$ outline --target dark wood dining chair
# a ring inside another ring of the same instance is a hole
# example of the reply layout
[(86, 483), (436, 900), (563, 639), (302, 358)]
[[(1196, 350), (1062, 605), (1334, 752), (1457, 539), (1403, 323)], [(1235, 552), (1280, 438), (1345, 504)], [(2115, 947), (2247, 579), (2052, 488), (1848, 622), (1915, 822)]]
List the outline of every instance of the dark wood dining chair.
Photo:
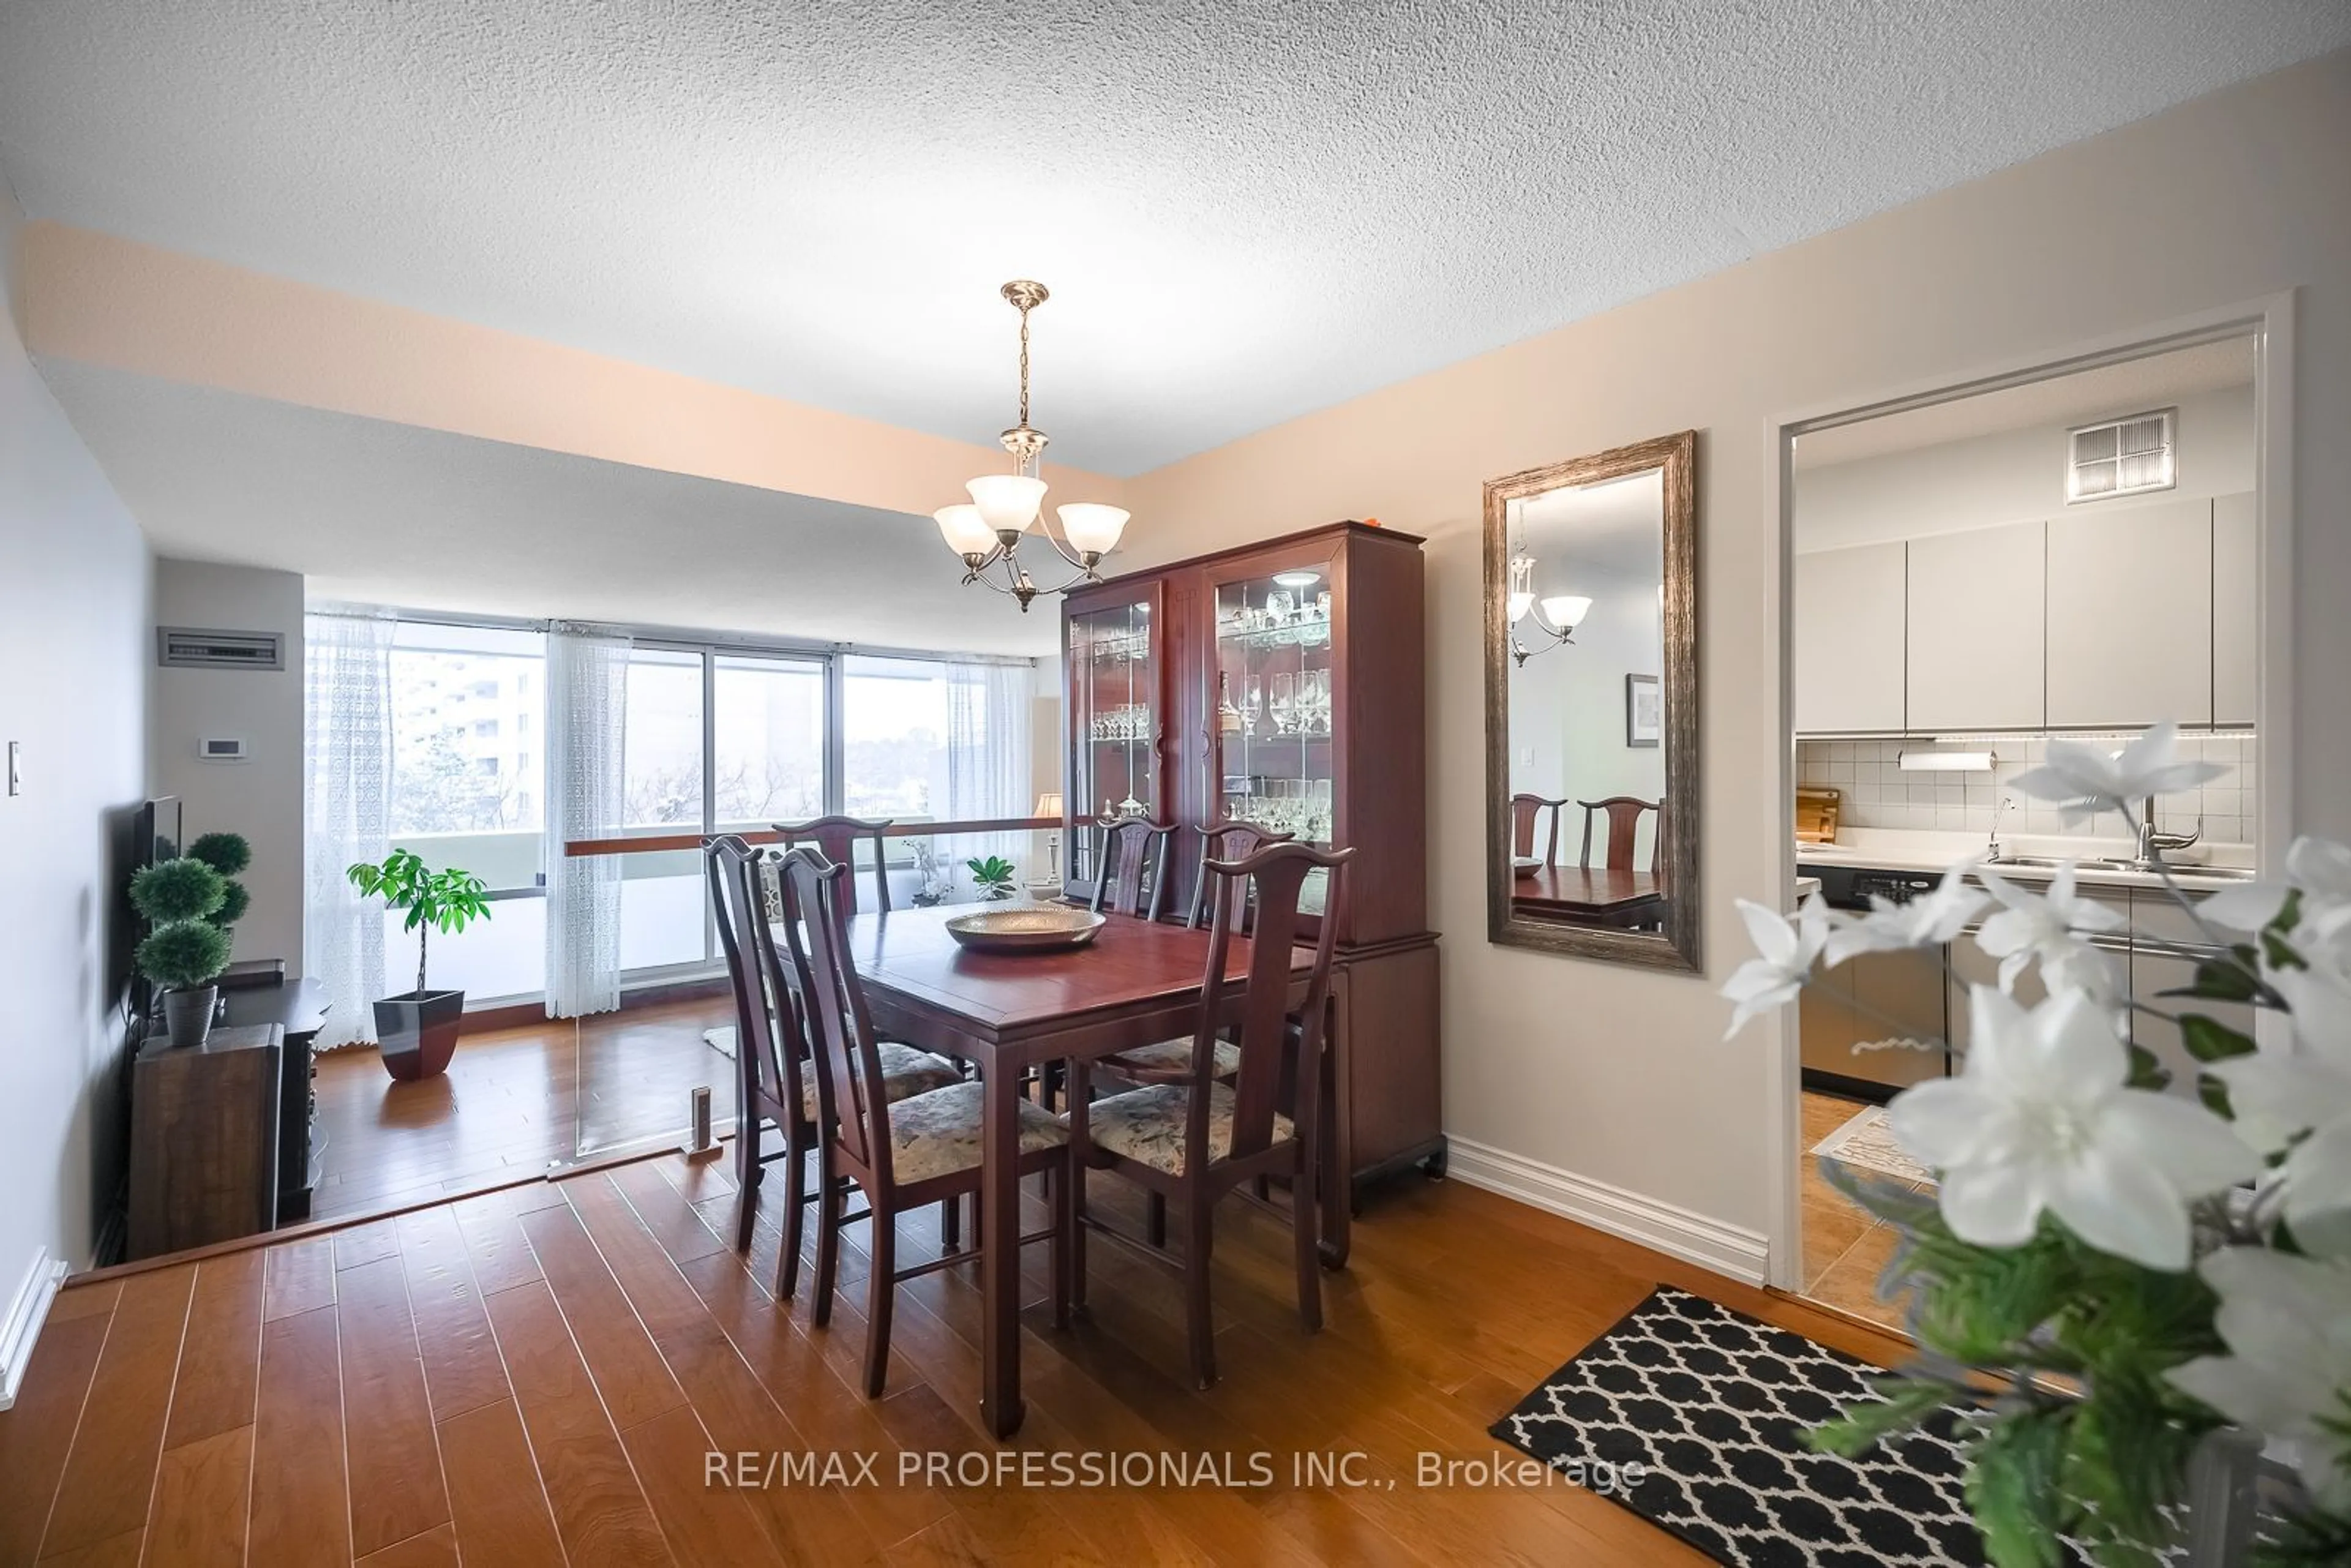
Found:
[[(1606, 821), (1603, 868), (1614, 871), (1636, 870), (1638, 831), (1643, 817), (1656, 814), (1647, 871), (1661, 881), (1668, 820), (1667, 802), (1617, 795), (1595, 801), (1576, 801), (1585, 813), (1580, 862), (1584, 869), (1592, 869), (1594, 823), (1604, 815)], [(1666, 906), (1661, 897), (1626, 907), (1607, 917), (1604, 923), (1635, 929), (1662, 928)]]
[(1177, 824), (1157, 823), (1137, 817), (1097, 824), (1099, 835), (1094, 889), (1089, 906), (1092, 909), (1154, 920), (1161, 917), (1171, 877), (1171, 852)]
[(1654, 875), (1659, 870), (1666, 834), (1665, 801), (1618, 795), (1595, 801), (1576, 800), (1584, 814), (1580, 865), (1587, 870), (1593, 867), (1593, 831), (1596, 820), (1604, 814), (1607, 824), (1604, 847), (1604, 869), (1634, 870), (1639, 825), (1643, 817), (1655, 812), (1658, 820), (1652, 840), (1648, 869)]
[[(1197, 928), (1209, 915), (1211, 880), (1206, 867), (1210, 861), (1234, 862), (1247, 859), (1272, 843), (1290, 841), (1294, 836), (1288, 832), (1277, 832), (1248, 822), (1229, 821), (1201, 829), (1201, 855), (1186, 923), (1189, 928)], [(1247, 930), (1248, 911), (1245, 903), (1249, 884), (1245, 880), (1219, 879), (1216, 885), (1228, 896), (1245, 901), (1236, 913), (1239, 929)]]
[(1535, 842), (1546, 818), (1549, 823), (1542, 857), (1545, 866), (1557, 866), (1561, 812), (1571, 798), (1552, 800), (1531, 793), (1520, 793), (1511, 796), (1512, 855), (1528, 858), (1536, 854)]
[[(1072, 1288), (1081, 1305), (1084, 1295), (1083, 1251), (1089, 1228), (1180, 1272), (1184, 1280), (1191, 1371), (1202, 1389), (1216, 1382), (1209, 1275), (1215, 1205), (1236, 1187), (1265, 1176), (1289, 1180), (1300, 1316), (1310, 1333), (1322, 1326), (1318, 1253), (1321, 1087), (1331, 1002), (1331, 974), (1338, 920), (1322, 919), (1304, 1003), (1291, 1011), (1292, 946), (1302, 931), (1301, 892), (1306, 878), (1319, 869), (1329, 878), (1325, 909), (1338, 911), (1343, 868), (1355, 851), (1323, 852), (1294, 842), (1272, 845), (1240, 862), (1209, 862), (1211, 876), (1250, 880), (1255, 918), (1247, 977), (1239, 998), (1238, 1070), (1230, 1086), (1214, 1078), (1212, 1049), (1230, 1006), (1224, 977), (1238, 900), (1217, 894), (1189, 1075), (1183, 1082), (1153, 1084), (1090, 1103), (1087, 1062), (1073, 1061), (1070, 1133)], [(1093, 1220), (1087, 1208), (1081, 1174), (1090, 1167), (1110, 1170), (1176, 1204), (1185, 1215), (1186, 1246), (1179, 1258)], [(1293, 1084), (1294, 1119), (1277, 1109), (1286, 1076)]]
[(831, 862), (852, 868), (843, 889), (849, 914), (856, 914), (859, 906), (855, 888), (856, 845), (862, 841), (871, 841), (876, 911), (887, 914), (892, 908), (884, 852), (886, 837), (895, 820), (871, 821), (836, 813), (799, 822), (772, 824), (786, 849), (810, 843)]
[[(804, 997), (775, 948), (770, 894), (781, 894), (769, 865), (738, 835), (719, 835), (705, 841), (717, 925), (737, 1007), (737, 1250), (747, 1251), (751, 1244), (758, 1193), (768, 1164), (782, 1161), (785, 1182), (777, 1295), (789, 1300), (796, 1289), (805, 1205), (816, 1197), (805, 1183), (807, 1156), (819, 1146), (820, 1100), (807, 1047)], [(948, 1060), (893, 1043), (879, 1048), (883, 1082), (891, 1098), (906, 1098), (963, 1081), (959, 1068)], [(943, 1239), (952, 1247), (956, 1219), (951, 1207), (942, 1214)], [(764, 1128), (770, 1122), (779, 1130), (781, 1148), (768, 1150)]]
[(846, 1214), (842, 1176), (864, 1193), (870, 1219), (865, 1394), (878, 1399), (884, 1387), (895, 1285), (972, 1258), (979, 1249), (1049, 1241), (1055, 1322), (1067, 1323), (1071, 1295), (1074, 1183), (1068, 1166), (1068, 1128), (1040, 1104), (1019, 1098), (1018, 1173), (1045, 1173), (1056, 1203), (1053, 1225), (1033, 1235), (974, 1235), (974, 1248), (945, 1250), (935, 1259), (901, 1270), (896, 1263), (896, 1219), (907, 1209), (936, 1202), (948, 1207), (978, 1191), (982, 1174), (983, 1099), (981, 1083), (971, 1080), (895, 1101), (888, 1094), (867, 1005), (849, 947), (846, 902), (841, 895), (849, 871), (804, 846), (788, 852), (781, 862), (788, 960), (808, 1001), (826, 1135), (820, 1146), (816, 1277), (812, 1322), (827, 1324), (838, 1272), (840, 1228), (858, 1217)]

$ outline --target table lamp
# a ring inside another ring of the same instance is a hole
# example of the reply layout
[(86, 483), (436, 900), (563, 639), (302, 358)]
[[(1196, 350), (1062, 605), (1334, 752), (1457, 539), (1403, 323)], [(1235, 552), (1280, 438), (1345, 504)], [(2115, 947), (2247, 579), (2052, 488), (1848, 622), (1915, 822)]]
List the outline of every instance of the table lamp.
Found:
[[(1049, 791), (1039, 794), (1032, 816), (1050, 817), (1059, 821), (1065, 816), (1064, 798), (1061, 791)], [(1051, 884), (1058, 887), (1061, 881), (1058, 862), (1061, 839), (1058, 830), (1048, 834), (1050, 880)]]

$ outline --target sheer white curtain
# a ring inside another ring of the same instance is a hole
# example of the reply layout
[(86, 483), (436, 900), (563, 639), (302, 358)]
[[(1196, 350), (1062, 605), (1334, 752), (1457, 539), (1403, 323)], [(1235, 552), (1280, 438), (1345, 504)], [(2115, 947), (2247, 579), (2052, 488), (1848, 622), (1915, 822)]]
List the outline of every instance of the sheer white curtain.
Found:
[(629, 639), (555, 627), (547, 640), (547, 836), (546, 1001), (549, 1017), (574, 1017), (619, 1008), (622, 856), (569, 857), (562, 847), (570, 840), (615, 835), (623, 826), (625, 724)]
[(386, 993), (382, 905), (360, 897), (345, 874), (354, 862), (382, 860), (389, 852), (388, 814), (392, 758), (391, 653), (395, 624), (389, 617), (321, 612), (305, 617), (305, 974), (325, 989), (329, 1008), (315, 1043), (319, 1050), (375, 1040), (371, 1003)]
[[(1031, 812), (1030, 705), (1033, 673), (1026, 664), (947, 664), (947, 796), (944, 816), (953, 820), (1028, 817)], [(961, 861), (995, 855), (1019, 862), (1026, 858), (1030, 839), (1027, 833), (1011, 832), (959, 840), (956, 849), (957, 883), (968, 887), (971, 880)], [(1042, 877), (1045, 867), (1019, 864), (1020, 883)]]

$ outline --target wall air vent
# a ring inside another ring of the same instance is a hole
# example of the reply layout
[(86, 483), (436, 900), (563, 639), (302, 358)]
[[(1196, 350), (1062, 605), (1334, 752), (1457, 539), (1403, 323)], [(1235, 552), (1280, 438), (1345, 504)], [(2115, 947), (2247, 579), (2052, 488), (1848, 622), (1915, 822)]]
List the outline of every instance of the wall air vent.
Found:
[(2137, 414), (2071, 430), (2067, 488), (2068, 505), (2171, 488), (2176, 485), (2175, 439), (2177, 409), (2167, 409)]
[(227, 669), (282, 670), (284, 666), (282, 633), (160, 626), (157, 631), (159, 664), (164, 667)]

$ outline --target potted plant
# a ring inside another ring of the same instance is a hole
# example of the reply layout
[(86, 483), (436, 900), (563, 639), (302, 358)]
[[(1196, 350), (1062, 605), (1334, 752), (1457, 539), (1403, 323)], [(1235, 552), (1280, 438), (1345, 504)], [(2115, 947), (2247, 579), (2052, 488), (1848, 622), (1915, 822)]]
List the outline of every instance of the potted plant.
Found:
[(246, 886), (235, 879), (251, 862), (251, 844), (243, 835), (227, 831), (212, 831), (199, 836), (189, 846), (185, 856), (211, 867), (224, 881), (224, 897), (220, 905), (206, 917), (213, 924), (225, 929), (233, 928), (249, 909), (250, 897)]
[(134, 952), (134, 964), (162, 992), (166, 1027), (174, 1049), (201, 1048), (207, 1039), (217, 999), (216, 980), (228, 963), (231, 938), (214, 918), (225, 903), (227, 883), (214, 868), (193, 858), (181, 857), (143, 867), (131, 878), (131, 901), (152, 928)]
[(986, 901), (1004, 901), (1013, 897), (1017, 870), (1013, 862), (1000, 856), (967, 859), (966, 865)]
[(427, 978), (428, 940), (433, 930), (455, 936), (476, 919), (490, 918), (486, 884), (474, 874), (454, 867), (434, 871), (415, 853), (395, 848), (381, 863), (360, 862), (347, 868), (347, 877), (365, 896), (384, 898), (391, 908), (407, 910), (404, 928), (419, 935), (419, 965), (414, 990), (375, 1001), (374, 1014), (383, 1066), (395, 1081), (415, 1081), (444, 1071), (455, 1050), (464, 1002), (463, 990), (430, 990)]

